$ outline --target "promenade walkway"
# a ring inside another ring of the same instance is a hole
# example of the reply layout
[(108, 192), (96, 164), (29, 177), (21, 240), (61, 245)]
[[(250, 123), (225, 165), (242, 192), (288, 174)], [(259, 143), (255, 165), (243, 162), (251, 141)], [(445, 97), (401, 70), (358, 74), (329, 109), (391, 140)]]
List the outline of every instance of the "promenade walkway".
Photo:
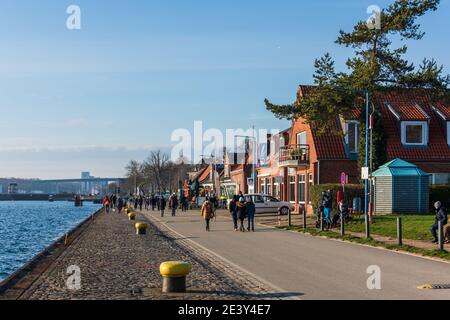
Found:
[[(27, 280), (20, 282), (14, 287), (0, 295), (0, 299), (64, 300), (81, 299), (95, 300), (124, 299), (185, 299), (192, 300), (215, 299), (266, 299), (275, 298), (271, 289), (255, 283), (239, 283), (239, 277), (233, 277), (218, 268), (214, 263), (196, 255), (192, 252), (177, 244), (177, 240), (161, 232), (151, 224), (147, 235), (135, 236), (134, 222), (128, 221), (126, 214), (111, 214), (101, 213), (54, 261), (51, 256), (36, 267), (43, 273), (32, 282)], [(194, 270), (188, 278), (188, 294), (163, 295), (160, 290), (162, 281), (159, 271), (160, 262), (179, 260), (191, 262)], [(67, 268), (74, 265), (81, 269), (81, 290), (69, 290), (66, 284), (68, 277)], [(142, 215), (138, 213), (138, 220), (147, 221)]]
[[(425, 284), (446, 284), (450, 282), (450, 264), (419, 257), (381, 249), (279, 230), (274, 228), (260, 225), (255, 233), (242, 233), (233, 231), (228, 212), (221, 211), (216, 221), (212, 223), (212, 230), (209, 234), (204, 231), (204, 224), (198, 211), (192, 211), (186, 214), (178, 213), (177, 217), (168, 216), (161, 218), (158, 212), (144, 212), (156, 224), (186, 238), (204, 250), (216, 254), (217, 258), (239, 266), (243, 273), (265, 280), (269, 284), (293, 298), (306, 299), (450, 299), (450, 290), (418, 290), (417, 286)], [(367, 286), (368, 275), (366, 270), (371, 266), (380, 266), (382, 290), (369, 290)]]

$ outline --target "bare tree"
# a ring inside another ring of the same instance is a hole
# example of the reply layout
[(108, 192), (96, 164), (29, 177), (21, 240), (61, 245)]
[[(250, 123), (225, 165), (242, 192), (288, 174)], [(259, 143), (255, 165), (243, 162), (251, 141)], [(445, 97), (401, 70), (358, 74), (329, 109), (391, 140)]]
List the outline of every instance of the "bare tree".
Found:
[(149, 157), (144, 162), (143, 166), (143, 170), (146, 174), (147, 178), (154, 182), (158, 190), (161, 191), (165, 190), (168, 184), (166, 179), (170, 164), (169, 155), (164, 153), (160, 150), (152, 151)]
[(131, 185), (133, 189), (133, 193), (137, 193), (137, 186), (140, 181), (142, 181), (142, 173), (141, 175), (142, 170), (142, 166), (139, 162), (135, 160), (131, 160), (126, 167), (126, 175), (129, 181), (130, 187)]

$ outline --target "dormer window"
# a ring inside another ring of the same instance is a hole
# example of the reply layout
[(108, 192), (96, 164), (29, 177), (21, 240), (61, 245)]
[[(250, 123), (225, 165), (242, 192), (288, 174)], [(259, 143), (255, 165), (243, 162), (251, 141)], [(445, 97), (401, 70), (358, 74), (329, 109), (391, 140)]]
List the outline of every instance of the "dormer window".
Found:
[(358, 153), (359, 135), (359, 122), (355, 121), (347, 121), (346, 124), (346, 130), (345, 139), (349, 152), (354, 154)]
[(428, 122), (424, 121), (401, 121), (401, 134), (402, 144), (406, 146), (424, 146), (428, 145)]

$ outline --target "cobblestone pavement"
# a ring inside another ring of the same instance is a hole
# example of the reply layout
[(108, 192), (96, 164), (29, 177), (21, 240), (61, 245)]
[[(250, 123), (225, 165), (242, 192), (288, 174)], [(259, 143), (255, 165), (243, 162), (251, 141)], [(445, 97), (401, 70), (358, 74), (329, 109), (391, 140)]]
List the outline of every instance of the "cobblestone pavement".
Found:
[[(255, 280), (244, 276), (236, 277), (239, 272), (231, 267), (203, 254), (197, 249), (189, 247), (175, 240), (150, 223), (147, 235), (139, 236), (135, 235), (134, 222), (128, 221), (127, 216), (123, 214), (102, 214), (74, 241), (24, 294), (21, 299), (53, 300), (142, 299), (181, 299), (196, 300), (219, 299), (269, 299), (275, 297), (270, 293), (274, 291)], [(193, 270), (187, 281), (188, 293), (184, 294), (164, 295), (160, 291), (162, 281), (159, 271), (159, 263), (173, 260), (189, 261), (193, 266)], [(81, 271), (81, 289), (73, 292), (66, 287), (68, 277), (67, 268), (72, 265), (79, 266)], [(148, 221), (142, 214), (138, 214), (137, 221)]]

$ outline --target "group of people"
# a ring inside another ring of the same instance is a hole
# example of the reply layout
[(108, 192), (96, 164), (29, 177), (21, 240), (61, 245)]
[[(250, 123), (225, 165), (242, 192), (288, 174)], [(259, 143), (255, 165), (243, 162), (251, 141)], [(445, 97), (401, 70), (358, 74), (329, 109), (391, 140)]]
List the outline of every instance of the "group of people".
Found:
[(104, 206), (107, 213), (108, 213), (112, 210), (116, 210), (117, 209), (121, 214), (121, 212), (125, 206), (125, 200), (121, 197), (116, 195), (113, 195), (109, 196), (105, 196), (103, 200), (103, 206)]
[(245, 232), (245, 221), (247, 218), (247, 231), (255, 231), (254, 223), (256, 210), (255, 205), (251, 197), (246, 197), (241, 193), (238, 195), (234, 196), (230, 203), (229, 208), (233, 221), (234, 231), (238, 231)]

